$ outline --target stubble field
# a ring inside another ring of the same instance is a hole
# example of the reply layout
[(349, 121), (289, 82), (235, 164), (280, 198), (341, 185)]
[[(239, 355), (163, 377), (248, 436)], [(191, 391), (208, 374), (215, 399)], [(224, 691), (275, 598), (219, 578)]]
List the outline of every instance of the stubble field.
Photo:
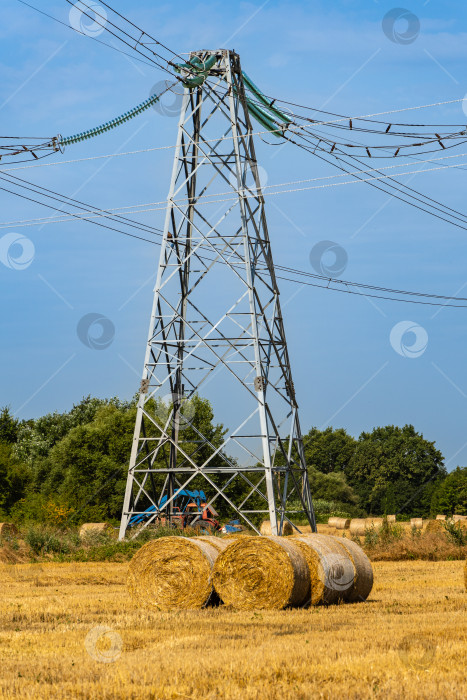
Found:
[(86, 564), (28, 564), (0, 566), (0, 697), (53, 699), (92, 698), (97, 700), (206, 698), (210, 700), (296, 698), (440, 698), (464, 700), (467, 696), (465, 664), (467, 648), (467, 616), (462, 561), (442, 562), (374, 562), (375, 586), (367, 603), (303, 610), (239, 612), (222, 607), (190, 612), (154, 613), (139, 609), (125, 591), (127, 564), (106, 563)]

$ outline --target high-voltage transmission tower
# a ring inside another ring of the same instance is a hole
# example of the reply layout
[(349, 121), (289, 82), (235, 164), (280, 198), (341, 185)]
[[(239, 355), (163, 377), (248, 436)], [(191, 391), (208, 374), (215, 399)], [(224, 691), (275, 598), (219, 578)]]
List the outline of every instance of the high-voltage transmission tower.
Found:
[[(228, 512), (258, 532), (261, 519), (270, 519), (272, 534), (282, 534), (284, 522), (303, 515), (316, 530), (296, 400), (270, 244), (243, 76), (238, 55), (230, 50), (192, 52), (189, 65), (203, 65), (209, 84), (201, 78), (185, 82), (159, 263), (120, 530), (120, 539), (152, 524), (177, 522), (177, 496), (188, 489), (204, 489), (210, 505), (223, 500)], [(216, 382), (216, 394), (232, 423), (224, 436), (205, 434), (193, 410), (209, 383)], [(141, 525), (126, 532), (131, 521)]]

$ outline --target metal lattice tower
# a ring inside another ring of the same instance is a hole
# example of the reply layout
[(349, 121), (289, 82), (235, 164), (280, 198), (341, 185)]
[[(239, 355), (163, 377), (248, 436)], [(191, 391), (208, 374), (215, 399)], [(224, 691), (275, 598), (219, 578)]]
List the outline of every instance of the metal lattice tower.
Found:
[[(257, 531), (260, 517), (270, 518), (272, 534), (282, 534), (284, 522), (300, 512), (316, 530), (296, 401), (270, 245), (266, 217), (239, 57), (235, 52), (222, 50), (193, 52), (191, 56), (205, 61), (214, 54), (217, 59), (209, 74), (210, 83), (184, 89), (164, 231), (120, 529), (120, 539), (124, 539), (130, 519), (152, 506), (154, 511), (141, 527), (146, 527), (162, 516), (169, 522), (174, 515), (174, 498), (181, 489), (205, 488), (209, 504), (224, 500), (232, 514)], [(189, 410), (195, 396), (201, 396), (212, 379), (236, 420), (217, 446), (197, 428)]]

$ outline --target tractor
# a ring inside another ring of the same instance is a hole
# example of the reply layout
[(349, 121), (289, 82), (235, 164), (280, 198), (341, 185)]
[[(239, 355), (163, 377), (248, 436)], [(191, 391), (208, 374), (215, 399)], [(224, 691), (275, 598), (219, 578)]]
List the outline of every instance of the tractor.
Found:
[[(190, 527), (196, 529), (201, 534), (211, 534), (218, 531), (225, 533), (237, 532), (242, 530), (239, 520), (232, 520), (224, 526), (220, 525), (217, 512), (211, 506), (207, 505), (207, 498), (203, 491), (180, 490), (173, 499), (171, 526), (183, 529)], [(154, 516), (155, 511), (159, 511), (153, 521), (156, 526), (169, 526), (169, 519), (167, 513), (161, 510), (169, 498), (165, 495), (161, 500), (158, 508), (152, 506), (143, 512), (131, 517), (129, 527), (140, 525)]]

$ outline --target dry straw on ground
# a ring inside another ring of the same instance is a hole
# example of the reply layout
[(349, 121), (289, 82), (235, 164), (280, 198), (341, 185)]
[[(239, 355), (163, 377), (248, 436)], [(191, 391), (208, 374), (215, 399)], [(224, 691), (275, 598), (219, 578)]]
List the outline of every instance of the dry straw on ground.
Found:
[(272, 537), (245, 537), (237, 539), (218, 557), (213, 569), (213, 580), (215, 589), (223, 602), (241, 610), (264, 609), (281, 609), (291, 606), (299, 606), (304, 604), (310, 588), (309, 571), (306, 560), (299, 548), (291, 539), (271, 536)]
[(310, 591), (307, 602), (311, 602), (311, 605), (327, 604), (333, 604), (346, 599), (349, 591), (354, 583), (355, 570), (352, 562), (346, 551), (341, 545), (341, 538), (316, 534), (293, 537), (294, 541), (305, 557), (310, 571)]
[(190, 538), (176, 536), (172, 537), (163, 537), (149, 542), (136, 552), (129, 566), (128, 588), (137, 602), (156, 610), (187, 609), (198, 609), (208, 604), (213, 597), (212, 568), (220, 552), (228, 547), (229, 543), (215, 537)]
[(111, 530), (112, 526), (108, 523), (86, 523), (81, 526), (79, 533), (80, 538), (83, 538), (90, 534), (96, 534), (105, 533)]
[[(266, 520), (261, 523), (260, 531), (261, 535), (266, 536), (271, 536), (272, 534), (271, 525), (270, 520)], [(293, 534), (294, 530), (293, 526), (287, 521), (284, 521), (283, 526), (283, 534), (284, 536)], [(278, 529), (279, 527), (279, 521), (278, 523)]]
[(429, 520), (426, 526), (426, 531), (427, 533), (432, 532), (442, 531), (444, 529), (443, 522), (445, 522), (438, 519), (434, 520)]
[(0, 523), (0, 537), (12, 536), (17, 535), (18, 531), (15, 525), (11, 523)]

